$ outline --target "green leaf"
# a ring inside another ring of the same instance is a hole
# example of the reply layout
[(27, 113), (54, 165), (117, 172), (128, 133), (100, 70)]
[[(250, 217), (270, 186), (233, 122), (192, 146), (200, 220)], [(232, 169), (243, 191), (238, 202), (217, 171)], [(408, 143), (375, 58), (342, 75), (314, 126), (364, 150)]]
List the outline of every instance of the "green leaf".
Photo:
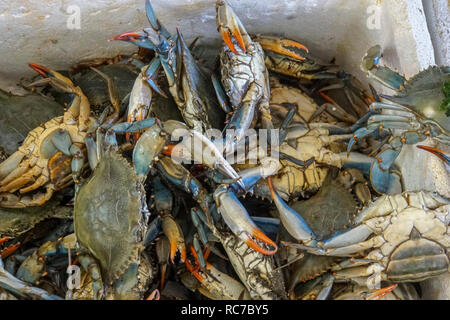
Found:
[(444, 111), (446, 114), (446, 116), (450, 116), (450, 97), (447, 97), (441, 104), (439, 107), (439, 110)]
[(450, 81), (448, 81), (443, 84), (443, 92), (446, 98), (450, 98)]

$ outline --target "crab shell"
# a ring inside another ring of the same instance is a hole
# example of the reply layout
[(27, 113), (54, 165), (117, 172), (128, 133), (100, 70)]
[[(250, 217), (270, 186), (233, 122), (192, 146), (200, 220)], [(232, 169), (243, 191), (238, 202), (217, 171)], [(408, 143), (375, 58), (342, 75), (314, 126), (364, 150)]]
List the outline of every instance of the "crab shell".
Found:
[(450, 132), (450, 119), (443, 110), (439, 110), (439, 106), (443, 101), (446, 98), (443, 91), (443, 84), (450, 81), (450, 67), (442, 67), (432, 66), (409, 79), (404, 86), (398, 91), (396, 96), (391, 97), (387, 96), (382, 96), (396, 103), (407, 106), (424, 117), (434, 120), (446, 130)]
[(74, 208), (74, 228), (79, 244), (99, 261), (102, 271), (104, 280), (110, 283), (117, 279), (125, 272), (132, 262), (138, 262), (140, 253), (142, 249), (142, 238), (145, 231), (144, 220), (145, 201), (141, 201), (145, 194), (143, 187), (131, 165), (120, 155), (113, 150), (107, 148), (102, 156), (90, 179), (81, 187), (77, 196)]
[[(306, 120), (308, 122), (320, 107), (313, 99), (299, 89), (297, 88), (281, 84), (277, 77), (270, 76), (270, 109), (273, 123), (276, 128), (280, 127), (280, 126), (287, 114), (288, 109), (283, 106), (284, 103), (293, 103), (299, 106), (293, 119), (293, 123), (302, 123)], [(313, 122), (332, 123), (337, 123), (336, 119), (326, 112), (323, 112), (313, 120)]]

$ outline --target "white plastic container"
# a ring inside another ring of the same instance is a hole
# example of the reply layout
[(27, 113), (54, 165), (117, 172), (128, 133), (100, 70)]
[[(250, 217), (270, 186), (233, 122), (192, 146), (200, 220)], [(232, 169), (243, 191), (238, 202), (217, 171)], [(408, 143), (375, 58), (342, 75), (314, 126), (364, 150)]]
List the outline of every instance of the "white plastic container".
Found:
[[(366, 0), (283, 0), (277, 1), (229, 0), (250, 33), (280, 35), (300, 41), (309, 47), (312, 53), (331, 60), (334, 56), (338, 64), (360, 77), (359, 62), (366, 49), (375, 44), (381, 44), (385, 50), (385, 63), (398, 67), (399, 71), (409, 76), (435, 62), (435, 55), (421, 0), (396, 1)], [(26, 64), (31, 61), (58, 69), (63, 69), (83, 60), (102, 57), (111, 57), (121, 53), (129, 53), (136, 49), (133, 45), (107, 41), (112, 35), (148, 26), (144, 9), (145, 0), (82, 0), (58, 1), (0, 0), (0, 87), (10, 90), (20, 77), (33, 74)], [(186, 39), (190, 40), (200, 34), (201, 41), (219, 46), (220, 38), (216, 29), (214, 0), (151, 0), (160, 21), (172, 32), (176, 26), (180, 27)]]
[[(384, 50), (383, 62), (409, 77), (435, 63), (450, 65), (448, 1), (443, 0), (270, 0), (228, 0), (250, 33), (277, 35), (297, 40), (306, 45), (313, 54), (329, 60), (335, 57), (338, 64), (361, 79), (366, 79), (359, 68), (360, 59), (371, 45), (380, 44)], [(34, 75), (26, 63), (34, 62), (56, 69), (64, 69), (81, 61), (136, 52), (136, 47), (130, 44), (107, 41), (112, 35), (148, 26), (144, 9), (145, 0), (66, 0), (60, 1), (0, 0), (0, 88), (18, 93), (16, 84), (21, 77)], [(203, 43), (219, 47), (221, 40), (216, 29), (214, 0), (152, 0), (152, 4), (161, 22), (173, 33), (176, 26), (180, 27), (187, 42), (199, 34)], [(424, 190), (437, 191), (449, 198), (450, 180), (448, 171), (439, 159), (412, 146), (405, 146), (397, 162), (402, 168), (405, 187), (409, 190)], [(425, 288), (428, 298), (450, 298), (450, 277), (446, 274), (441, 277), (429, 280)], [(433, 145), (432, 140), (421, 143)]]

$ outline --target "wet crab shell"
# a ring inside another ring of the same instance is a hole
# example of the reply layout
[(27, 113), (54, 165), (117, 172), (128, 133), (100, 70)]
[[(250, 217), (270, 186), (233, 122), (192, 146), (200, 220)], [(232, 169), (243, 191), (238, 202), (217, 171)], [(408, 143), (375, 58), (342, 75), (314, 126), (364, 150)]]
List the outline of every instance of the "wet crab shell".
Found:
[(144, 191), (133, 168), (124, 158), (113, 150), (109, 149), (104, 152), (101, 160), (95, 169), (89, 181), (80, 188), (74, 207), (74, 225), (76, 236), (81, 247), (91, 253), (100, 263), (104, 279), (108, 282), (118, 279), (122, 275), (132, 262), (137, 261), (142, 247), (141, 243), (143, 233), (145, 229), (143, 221), (143, 205), (141, 205)]
[(442, 67), (432, 66), (409, 79), (403, 87), (399, 90), (395, 96), (382, 96), (395, 103), (406, 106), (410, 108), (424, 117), (434, 120), (442, 126), (445, 130), (450, 131), (450, 117), (447, 116), (445, 110), (440, 110), (439, 107), (446, 97), (443, 90), (444, 83), (448, 83), (450, 80), (450, 67)]

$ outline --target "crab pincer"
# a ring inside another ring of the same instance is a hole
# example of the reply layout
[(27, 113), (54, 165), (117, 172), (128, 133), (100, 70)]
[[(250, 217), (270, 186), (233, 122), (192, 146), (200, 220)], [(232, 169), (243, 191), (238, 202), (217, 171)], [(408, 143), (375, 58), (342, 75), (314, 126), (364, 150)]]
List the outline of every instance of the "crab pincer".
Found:
[(235, 45), (236, 43), (239, 48), (242, 54), (246, 54), (246, 44), (249, 40), (249, 37), (246, 31), (238, 17), (234, 13), (231, 8), (226, 2), (222, 0), (218, 0), (216, 3), (217, 17), (217, 27), (224, 41), (231, 51), (236, 54), (240, 54)]
[(110, 38), (108, 41), (122, 41), (131, 43), (143, 48), (145, 48), (151, 50), (155, 50), (155, 46), (153, 44), (149, 39), (147, 34), (144, 28), (143, 30), (139, 30), (121, 33)]
[(300, 241), (308, 243), (315, 242), (316, 237), (309, 227), (304, 219), (294, 210), (287, 205), (282, 199), (278, 193), (274, 188), (272, 182), (271, 177), (268, 177), (267, 180), (270, 192), (273, 200), (277, 208), (280, 215), (280, 219), (286, 229), (291, 236)]
[[(233, 233), (246, 243), (251, 248), (256, 251), (266, 255), (272, 255), (276, 253), (278, 248), (275, 242), (268, 237), (258, 228), (249, 215), (245, 208), (238, 199), (233, 190), (221, 184), (216, 190), (214, 194), (214, 198), (216, 202), (218, 210), (226, 223)], [(264, 244), (260, 244), (261, 241)]]
[(398, 284), (394, 284), (377, 290), (366, 297), (366, 300), (380, 300), (393, 291), (397, 288)]
[(164, 215), (162, 218), (162, 228), (164, 232), (168, 238), (170, 243), (170, 259), (173, 264), (175, 258), (177, 250), (180, 252), (180, 259), (182, 262), (186, 260), (186, 251), (184, 242), (184, 238), (182, 232), (180, 228), (175, 221), (170, 215)]
[(299, 60), (305, 60), (305, 57), (301, 55), (304, 52), (309, 53), (308, 48), (302, 44), (298, 42), (293, 40), (274, 37), (268, 36), (258, 36), (255, 40), (261, 45), (264, 50), (268, 50), (288, 57)]

